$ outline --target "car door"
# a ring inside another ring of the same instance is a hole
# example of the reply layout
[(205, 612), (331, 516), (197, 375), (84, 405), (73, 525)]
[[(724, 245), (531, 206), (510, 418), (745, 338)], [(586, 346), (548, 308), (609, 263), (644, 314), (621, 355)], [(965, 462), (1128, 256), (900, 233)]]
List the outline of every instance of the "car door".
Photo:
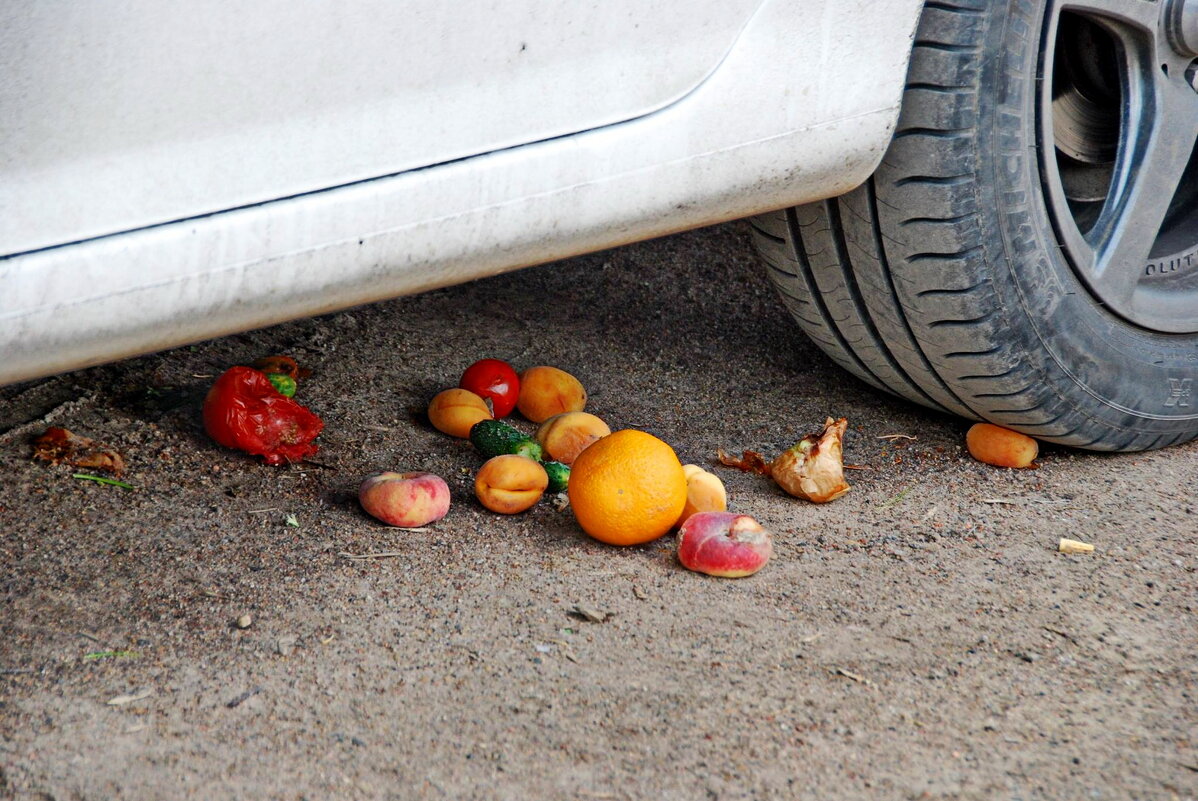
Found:
[(19, 253), (327, 189), (616, 123), (650, 113), (687, 94), (717, 68), (760, 0), (553, 2), (514, 0), (310, 2), (208, 0), (196, 3), (127, 2), (50, 4), (31, 1), (0, 4), (0, 255)]

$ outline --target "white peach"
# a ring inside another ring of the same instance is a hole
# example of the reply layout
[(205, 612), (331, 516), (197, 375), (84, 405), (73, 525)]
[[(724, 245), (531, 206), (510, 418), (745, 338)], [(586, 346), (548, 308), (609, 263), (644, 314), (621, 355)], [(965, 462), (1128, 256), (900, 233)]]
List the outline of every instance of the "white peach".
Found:
[(678, 534), (678, 557), (683, 566), (691, 570), (718, 577), (735, 578), (753, 575), (769, 561), (773, 551), (771, 534), (751, 516), (719, 511), (697, 512), (686, 520)]
[(450, 505), (450, 490), (444, 479), (434, 474), (426, 472), (409, 472), (401, 473), (386, 471), (368, 476), (359, 487), (359, 500), (364, 510), (375, 518), (389, 525), (408, 528), (424, 526), (445, 517)]

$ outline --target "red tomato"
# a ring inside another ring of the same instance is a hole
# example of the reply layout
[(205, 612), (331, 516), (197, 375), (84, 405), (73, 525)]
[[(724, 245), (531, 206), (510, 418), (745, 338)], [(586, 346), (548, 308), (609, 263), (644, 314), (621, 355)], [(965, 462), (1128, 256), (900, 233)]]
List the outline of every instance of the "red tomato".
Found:
[(459, 383), (459, 387), (470, 391), (486, 399), (490, 399), (494, 417), (498, 419), (507, 416), (515, 408), (519, 394), (519, 377), (515, 370), (506, 362), (496, 359), (482, 359), (469, 366), (463, 374)]
[(203, 404), (203, 421), (208, 434), (221, 445), (264, 457), (267, 463), (274, 465), (299, 461), (317, 452), (318, 448), (312, 442), (323, 428), (323, 421), (304, 406), (278, 392), (265, 374), (257, 369), (239, 366), (230, 369), (220, 376), (210, 390)]

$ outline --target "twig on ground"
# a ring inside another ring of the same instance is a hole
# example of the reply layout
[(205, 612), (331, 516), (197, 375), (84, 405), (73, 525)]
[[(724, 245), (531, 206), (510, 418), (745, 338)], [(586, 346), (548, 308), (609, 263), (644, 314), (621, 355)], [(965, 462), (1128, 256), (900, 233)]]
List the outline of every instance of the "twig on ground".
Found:
[(356, 561), (392, 558), (404, 556), (405, 552), (395, 551), (389, 551), (361, 554), (355, 554), (343, 551), (338, 553), (340, 557)]
[(843, 668), (838, 667), (831, 671), (835, 675), (842, 676), (861, 684), (872, 687), (878, 686), (873, 681), (865, 677)]
[(152, 688), (146, 688), (136, 693), (116, 696), (105, 703), (111, 706), (121, 706), (148, 698), (154, 694), (155, 690)]
[(263, 691), (264, 690), (260, 685), (242, 693), (225, 704), (227, 708), (235, 708), (253, 696)]

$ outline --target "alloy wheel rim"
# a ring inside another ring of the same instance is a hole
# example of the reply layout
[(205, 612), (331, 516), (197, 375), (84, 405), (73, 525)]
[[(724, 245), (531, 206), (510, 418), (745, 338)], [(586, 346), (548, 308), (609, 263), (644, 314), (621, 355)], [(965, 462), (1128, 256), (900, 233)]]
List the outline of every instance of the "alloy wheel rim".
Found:
[(1164, 334), (1198, 333), (1198, 4), (1198, 0), (1050, 0), (1041, 51), (1041, 86), (1037, 109), (1040, 162), (1048, 209), (1063, 254), (1095, 300), (1111, 312), (1143, 328)]

